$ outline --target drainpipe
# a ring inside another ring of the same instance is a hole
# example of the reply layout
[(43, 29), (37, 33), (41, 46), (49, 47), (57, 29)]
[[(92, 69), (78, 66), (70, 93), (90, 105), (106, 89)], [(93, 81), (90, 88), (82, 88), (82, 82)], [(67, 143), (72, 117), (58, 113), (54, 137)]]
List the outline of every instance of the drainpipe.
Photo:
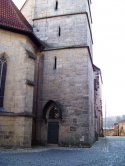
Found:
[(37, 120), (39, 105), (38, 107), (39, 101), (39, 86), (40, 72), (39, 67), (40, 69), (40, 51), (37, 55), (36, 63), (35, 68), (35, 72), (36, 76), (35, 81), (36, 82), (34, 92), (34, 104), (33, 102), (34, 106), (34, 112), (33, 110), (34, 116), (35, 116), (33, 126), (34, 124), (33, 128), (33, 132), (32, 130), (33, 138), (32, 136), (33, 141), (35, 141), (35, 142), (34, 142), (31, 143), (36, 144), (37, 128)]

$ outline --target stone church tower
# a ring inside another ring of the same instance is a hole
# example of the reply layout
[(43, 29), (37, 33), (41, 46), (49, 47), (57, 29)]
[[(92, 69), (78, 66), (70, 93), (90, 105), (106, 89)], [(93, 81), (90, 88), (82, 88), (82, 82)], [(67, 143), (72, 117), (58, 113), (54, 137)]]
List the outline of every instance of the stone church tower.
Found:
[(92, 20), (91, 15), (90, 0), (26, 0), (20, 12), (14, 4), (12, 0), (0, 0), (0, 83), (0, 146), (9, 146), (13, 147), (18, 146), (29, 147), (33, 144), (45, 145), (52, 144), (57, 144), (60, 146), (72, 146), (77, 147), (91, 146), (97, 136), (102, 134), (102, 120), (101, 91), (99, 81), (99, 77), (101, 77), (101, 73), (100, 69), (93, 65), (92, 46), (93, 41), (92, 39), (91, 24)]
[(92, 52), (92, 43), (91, 22), (92, 22), (90, 6), (91, 2), (90, 0), (44, 0), (28, 0), (24, 5), (21, 10), (24, 15), (27, 19), (34, 27), (34, 31), (37, 36), (44, 44), (45, 48), (39, 58), (40, 60), (41, 66), (39, 74), (39, 82), (37, 102), (37, 122), (36, 126), (37, 130), (37, 141), (42, 144), (53, 143), (57, 143), (60, 145), (90, 145), (94, 142), (95, 138), (94, 127), (94, 94)]

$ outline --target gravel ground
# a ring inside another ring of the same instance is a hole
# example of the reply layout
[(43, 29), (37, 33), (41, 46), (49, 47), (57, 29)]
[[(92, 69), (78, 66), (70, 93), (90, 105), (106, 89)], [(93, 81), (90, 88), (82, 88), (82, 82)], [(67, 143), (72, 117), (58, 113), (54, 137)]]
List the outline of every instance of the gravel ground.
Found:
[(125, 137), (106, 137), (108, 138), (103, 138), (96, 142), (92, 148), (84, 148), (86, 149), (78, 148), (59, 148), (61, 147), (53, 148), (44, 148), (26, 149), (10, 150), (0, 149), (0, 166), (125, 166)]

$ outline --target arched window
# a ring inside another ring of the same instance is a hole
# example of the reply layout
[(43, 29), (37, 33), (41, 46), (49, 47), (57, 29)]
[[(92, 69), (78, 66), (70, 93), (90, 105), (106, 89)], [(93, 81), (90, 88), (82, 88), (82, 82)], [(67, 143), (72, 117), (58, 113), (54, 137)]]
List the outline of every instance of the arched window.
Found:
[(7, 62), (5, 57), (3, 56), (1, 57), (0, 58), (0, 107), (3, 107), (4, 96), (5, 84), (6, 77), (7, 67)]
[(53, 105), (53, 107), (52, 105), (49, 111), (49, 119), (58, 119), (60, 116), (59, 111), (57, 107)]
[(42, 117), (47, 123), (47, 120), (51, 119), (55, 119), (59, 120), (62, 119), (62, 106), (60, 105), (61, 104), (56, 101), (53, 101), (51, 100), (47, 102), (43, 109), (42, 116)]

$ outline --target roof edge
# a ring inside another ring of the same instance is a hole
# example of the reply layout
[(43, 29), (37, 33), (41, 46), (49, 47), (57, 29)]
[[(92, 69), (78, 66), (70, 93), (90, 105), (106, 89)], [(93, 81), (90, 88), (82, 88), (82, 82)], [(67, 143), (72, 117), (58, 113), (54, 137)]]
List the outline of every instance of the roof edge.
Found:
[(7, 27), (3, 25), (0, 25), (0, 29), (1, 29), (13, 32), (25, 35), (29, 37), (34, 43), (35, 44), (42, 50), (44, 49), (44, 45), (42, 44), (41, 40), (37, 38), (37, 37), (33, 32), (25, 31), (18, 29), (10, 27)]
[(28, 0), (25, 0), (25, 1), (22, 6), (19, 10), (21, 11), (25, 5)]

